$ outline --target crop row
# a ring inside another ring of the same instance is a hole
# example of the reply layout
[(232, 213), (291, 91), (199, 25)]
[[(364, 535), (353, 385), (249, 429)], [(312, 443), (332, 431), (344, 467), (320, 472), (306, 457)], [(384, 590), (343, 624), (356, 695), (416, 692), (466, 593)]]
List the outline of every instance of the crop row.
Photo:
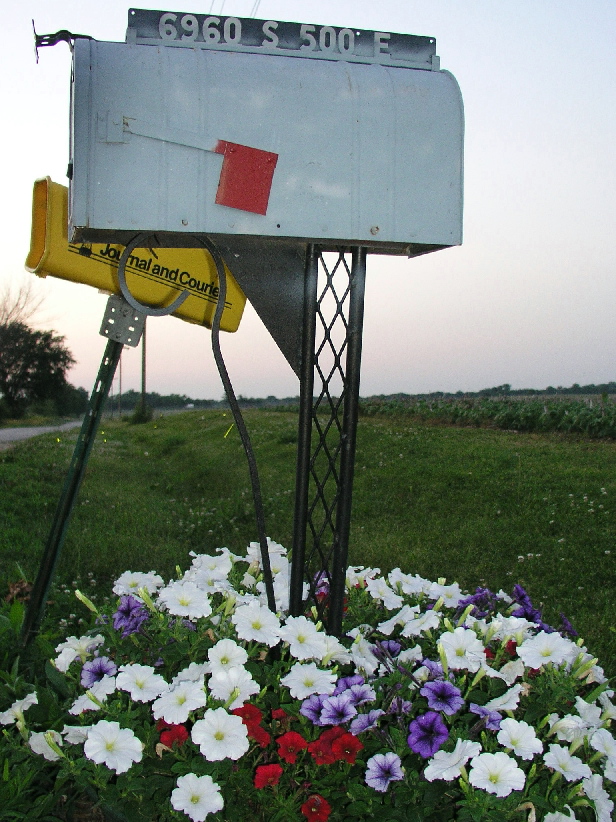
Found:
[(360, 413), (365, 416), (386, 415), (405, 415), (424, 421), (464, 426), (487, 427), (528, 432), (559, 432), (579, 434), (594, 438), (607, 438), (616, 439), (616, 403), (606, 402), (531, 399), (525, 400), (501, 398), (440, 398), (436, 399), (410, 398), (368, 398), (360, 402)]

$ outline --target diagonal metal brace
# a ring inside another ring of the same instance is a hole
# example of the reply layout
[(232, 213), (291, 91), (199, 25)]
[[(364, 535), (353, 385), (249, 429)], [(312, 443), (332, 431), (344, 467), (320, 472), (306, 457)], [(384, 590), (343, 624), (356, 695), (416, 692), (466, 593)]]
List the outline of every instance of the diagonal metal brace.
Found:
[[(21, 642), (27, 646), (40, 628), (45, 606), (59, 557), (63, 547), (71, 516), (94, 442), (104, 407), (124, 345), (122, 341), (108, 339), (97, 377), (75, 447), (61, 496), (57, 505), (51, 529), (48, 537), (21, 630)], [(130, 332), (136, 346), (141, 332), (135, 334), (134, 329)]]

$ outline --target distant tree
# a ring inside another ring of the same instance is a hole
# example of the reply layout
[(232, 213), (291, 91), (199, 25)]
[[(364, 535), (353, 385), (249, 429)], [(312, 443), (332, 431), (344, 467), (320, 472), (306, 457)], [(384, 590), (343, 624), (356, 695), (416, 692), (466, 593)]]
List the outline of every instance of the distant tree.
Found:
[(12, 290), (10, 286), (5, 286), (0, 295), (0, 327), (9, 325), (14, 322), (18, 322), (26, 324), (34, 316), (41, 306), (42, 298), (34, 295), (32, 285), (29, 281), (27, 284), (20, 286), (16, 293)]
[(22, 321), (10, 320), (0, 324), (0, 393), (6, 412), (11, 417), (21, 417), (31, 403), (50, 399), (55, 401), (61, 394), (67, 384), (66, 372), (75, 361), (64, 344), (64, 337), (57, 336), (51, 331), (40, 331), (32, 330)]

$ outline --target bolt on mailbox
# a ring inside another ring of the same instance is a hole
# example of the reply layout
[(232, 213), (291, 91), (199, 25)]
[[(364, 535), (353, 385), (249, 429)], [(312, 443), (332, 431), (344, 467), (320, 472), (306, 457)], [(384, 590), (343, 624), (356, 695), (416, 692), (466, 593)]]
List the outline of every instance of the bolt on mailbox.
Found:
[(280, 242), (317, 242), (323, 245), (362, 245), (375, 252), (413, 255), (462, 243), (463, 106), (458, 86), (452, 74), (440, 70), (433, 38), (323, 26), (132, 9), (125, 44), (76, 39), (72, 88), (72, 179), (70, 185), (69, 234), (72, 242), (125, 242), (137, 232), (156, 232), (160, 245), (195, 246), (197, 235), (271, 238)]

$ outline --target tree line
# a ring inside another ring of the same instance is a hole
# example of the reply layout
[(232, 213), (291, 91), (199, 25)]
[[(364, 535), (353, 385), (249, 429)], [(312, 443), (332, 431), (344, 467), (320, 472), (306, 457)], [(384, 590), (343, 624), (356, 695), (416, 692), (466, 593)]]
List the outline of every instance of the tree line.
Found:
[(19, 288), (17, 295), (6, 289), (0, 297), (0, 419), (22, 419), (27, 412), (40, 413), (47, 415), (77, 415), (84, 412), (87, 406), (87, 392), (70, 384), (66, 378), (67, 371), (75, 362), (65, 343), (65, 338), (47, 330), (37, 330), (30, 327), (29, 322), (40, 306), (40, 300), (34, 299), (30, 286)]

